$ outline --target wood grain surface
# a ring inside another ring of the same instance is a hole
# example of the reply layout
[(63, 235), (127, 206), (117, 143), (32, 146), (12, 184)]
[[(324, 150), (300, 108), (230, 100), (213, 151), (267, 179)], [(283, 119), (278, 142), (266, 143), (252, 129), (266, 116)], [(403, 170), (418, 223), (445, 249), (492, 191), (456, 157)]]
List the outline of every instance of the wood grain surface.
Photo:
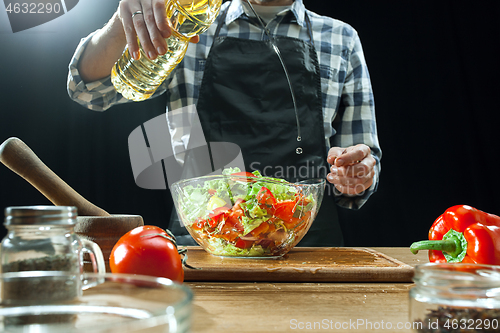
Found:
[[(409, 291), (414, 283), (400, 282), (261, 282), (188, 281), (184, 283), (194, 291), (192, 333), (260, 332), (354, 332), (414, 333), (409, 326)], [(406, 248), (374, 248), (373, 250), (405, 263), (412, 267), (428, 262), (426, 250), (414, 255)], [(190, 254), (195, 257), (193, 250)]]
[(245, 281), (249, 282), (260, 281), (295, 282), (410, 282), (413, 275), (413, 267), (378, 251), (367, 248), (323, 248), (301, 247), (294, 248), (281, 259), (254, 259), (223, 257), (212, 256), (199, 247), (188, 247), (188, 263), (199, 269), (185, 269), (185, 281)]

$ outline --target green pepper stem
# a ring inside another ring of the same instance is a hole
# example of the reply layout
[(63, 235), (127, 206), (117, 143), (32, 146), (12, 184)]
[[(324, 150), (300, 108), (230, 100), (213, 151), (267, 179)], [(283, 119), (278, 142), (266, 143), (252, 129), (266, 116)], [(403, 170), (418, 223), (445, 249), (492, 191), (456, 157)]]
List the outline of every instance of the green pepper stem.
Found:
[(446, 252), (451, 253), (455, 252), (457, 249), (457, 244), (456, 240), (429, 240), (425, 241), (414, 242), (410, 247), (410, 249), (413, 254), (417, 254), (419, 250), (433, 250)]
[(416, 242), (411, 245), (410, 249), (412, 253), (417, 254), (419, 250), (431, 250), (442, 251), (443, 255), (444, 255), (447, 262), (462, 262), (467, 254), (467, 250), (468, 244), (466, 239), (463, 233), (458, 232), (452, 229), (451, 229), (444, 235), (442, 240), (433, 240)]

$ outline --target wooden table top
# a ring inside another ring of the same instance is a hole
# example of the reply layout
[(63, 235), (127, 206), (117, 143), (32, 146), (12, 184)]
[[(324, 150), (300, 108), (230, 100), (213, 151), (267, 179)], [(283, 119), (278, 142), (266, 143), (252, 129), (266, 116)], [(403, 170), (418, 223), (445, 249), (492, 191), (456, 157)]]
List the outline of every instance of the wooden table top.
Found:
[[(320, 282), (199, 282), (185, 282), (194, 292), (192, 332), (262, 332), (309, 331), (366, 332), (374, 331), (377, 327), (384, 332), (412, 332), (408, 329), (404, 329), (404, 325), (409, 323), (409, 290), (413, 284), (405, 282), (389, 283), (367, 282), (368, 283)], [(428, 262), (426, 250), (414, 256), (407, 248), (372, 248), (411, 266)]]

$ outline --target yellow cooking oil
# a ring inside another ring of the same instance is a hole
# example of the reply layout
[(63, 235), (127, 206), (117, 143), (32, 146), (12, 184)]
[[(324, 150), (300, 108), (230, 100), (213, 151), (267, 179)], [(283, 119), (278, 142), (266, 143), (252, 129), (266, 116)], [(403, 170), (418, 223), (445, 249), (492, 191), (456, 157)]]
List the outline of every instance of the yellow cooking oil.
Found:
[(186, 52), (190, 38), (207, 30), (214, 21), (219, 12), (222, 0), (167, 0), (166, 7), (167, 18), (172, 29), (172, 35), (166, 39), (168, 50), (166, 54), (159, 56), (154, 60), (148, 59), (139, 42), (140, 52), (140, 60), (134, 60), (127, 48), (112, 69), (111, 80), (116, 90), (129, 100), (142, 101), (152, 96), (156, 90), (171, 72), (182, 60)]

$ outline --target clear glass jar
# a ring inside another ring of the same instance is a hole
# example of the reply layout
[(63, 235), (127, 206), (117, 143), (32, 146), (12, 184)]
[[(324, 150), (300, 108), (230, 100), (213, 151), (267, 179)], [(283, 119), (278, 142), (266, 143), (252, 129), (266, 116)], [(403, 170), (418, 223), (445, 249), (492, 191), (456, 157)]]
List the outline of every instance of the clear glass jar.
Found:
[(500, 266), (496, 266), (473, 264), (447, 263), (442, 264), (431, 263), (416, 266), (414, 278), (415, 286), (410, 291), (410, 320), (414, 332), (500, 332)]
[(76, 223), (77, 211), (75, 207), (59, 206), (21, 206), (19, 207), (9, 207), (5, 209), (5, 220), (4, 224), (8, 231), (1, 244), (1, 273), (23, 271), (63, 271), (78, 274), (83, 273), (83, 254), (88, 252), (93, 261), (94, 273), (105, 273), (104, 258), (98, 245), (88, 240), (80, 239), (73, 230)]

